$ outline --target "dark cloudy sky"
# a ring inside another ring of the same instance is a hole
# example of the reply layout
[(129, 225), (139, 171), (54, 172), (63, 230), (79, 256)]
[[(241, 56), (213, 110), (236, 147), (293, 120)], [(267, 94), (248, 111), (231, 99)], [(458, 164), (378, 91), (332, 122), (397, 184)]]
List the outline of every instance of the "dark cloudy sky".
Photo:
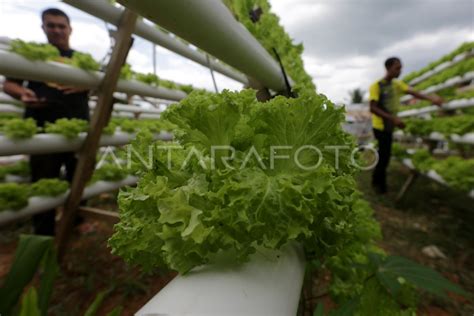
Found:
[[(305, 46), (304, 58), (307, 70), (313, 77), (319, 92), (325, 93), (336, 102), (344, 101), (348, 90), (358, 87), (367, 90), (368, 85), (383, 75), (383, 62), (386, 57), (396, 55), (402, 58), (405, 66), (405, 73), (419, 68), (454, 49), (464, 41), (474, 41), (474, 0), (270, 0), (274, 10), (280, 17), (282, 23), (293, 38), (298, 42), (303, 42)], [(67, 5), (55, 1), (37, 0), (0, 0), (0, 35), (28, 40), (45, 41), (38, 15), (41, 9), (51, 6), (58, 6), (71, 15), (74, 29), (72, 44), (76, 49), (92, 53), (99, 60), (106, 52), (109, 44), (104, 23)], [(212, 83), (208, 70), (194, 63), (164, 49), (158, 49), (158, 75), (164, 78), (211, 89)], [(138, 40), (128, 59), (135, 70), (145, 72), (152, 70), (151, 59), (151, 46), (147, 41)], [(238, 89), (241, 85), (218, 74), (218, 88)]]
[(474, 0), (272, 0), (273, 8), (290, 34), (296, 41), (304, 43), (305, 49), (304, 57), (307, 69), (313, 77), (319, 91), (325, 93), (337, 102), (343, 100), (350, 89), (360, 87), (367, 90), (369, 84), (383, 75), (383, 62), (387, 56), (397, 55), (402, 59), (405, 66), (404, 73), (418, 69), (454, 49), (464, 41), (474, 41)]

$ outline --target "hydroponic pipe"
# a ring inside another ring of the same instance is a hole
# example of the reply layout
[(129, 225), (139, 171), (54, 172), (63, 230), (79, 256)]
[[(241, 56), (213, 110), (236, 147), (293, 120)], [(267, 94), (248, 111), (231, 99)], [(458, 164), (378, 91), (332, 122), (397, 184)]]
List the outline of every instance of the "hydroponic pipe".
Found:
[(286, 87), (280, 66), (275, 60), (250, 33), (244, 26), (237, 21), (221, 0), (201, 0), (197, 1), (183, 0), (117, 0), (121, 4), (156, 23), (228, 64), (247, 75), (253, 78), (266, 87), (276, 91), (285, 91)]
[[(29, 60), (17, 54), (0, 50), (0, 74), (9, 77), (21, 79), (51, 82), (88, 88), (97, 88), (101, 82), (104, 74), (99, 72), (90, 72), (75, 68), (64, 64), (53, 62), (37, 62)], [(139, 95), (178, 101), (186, 97), (186, 93), (179, 90), (172, 90), (160, 87), (153, 87), (137, 81), (133, 81), (119, 80), (116, 90), (122, 92), (132, 95)]]
[(233, 263), (220, 263), (196, 268), (184, 276), (178, 276), (173, 280), (134, 315), (140, 316), (151, 315), (178, 315), (201, 316), (205, 315), (248, 316), (260, 316), (264, 315), (281, 316), (294, 316), (297, 312), (305, 268), (305, 258), (300, 245), (290, 244), (277, 251), (258, 249), (256, 254), (252, 255), (249, 262), (240, 265)]
[[(149, 25), (138, 19), (133, 33), (155, 44), (168, 49), (184, 57), (199, 63), (207, 68), (209, 65), (205, 54), (193, 49), (175, 38), (153, 26)], [(62, 0), (66, 3), (77, 8), (113, 25), (118, 25), (122, 14), (124, 10), (116, 7), (103, 0)], [(212, 69), (228, 77), (245, 84), (249, 84), (246, 76), (218, 62), (211, 60), (210, 62)]]
[(398, 113), (398, 117), (406, 117), (422, 115), (430, 113), (439, 111), (440, 109), (447, 110), (463, 109), (464, 108), (474, 107), (474, 97), (469, 99), (465, 99), (453, 100), (445, 104), (443, 104), (441, 108), (435, 105), (424, 107), (419, 109), (415, 109), (403, 111)]
[[(138, 106), (115, 103), (113, 109), (115, 111), (120, 111), (134, 113), (139, 113), (156, 114), (160, 114), (163, 112), (162, 111), (155, 108), (145, 108)], [(92, 101), (90, 102), (89, 103), (89, 108), (94, 110), (96, 106), (96, 102)]]
[[(57, 197), (29, 197), (28, 206), (18, 211), (0, 211), (0, 226), (8, 224), (31, 216), (62, 205), (66, 200), (69, 191)], [(111, 182), (99, 181), (90, 186), (86, 187), (83, 194), (82, 199), (87, 199), (100, 194), (116, 190), (124, 186), (136, 184), (137, 178), (133, 176), (129, 176), (126, 178), (117, 182)]]
[(24, 109), (20, 107), (15, 106), (10, 104), (0, 104), (0, 113), (9, 113), (22, 114), (24, 113)]
[[(471, 71), (466, 73), (462, 76), (458, 76), (451, 78), (447, 79), (445, 82), (435, 85), (429, 87), (423, 90), (422, 93), (428, 94), (430, 93), (434, 93), (443, 89), (453, 87), (465, 82), (468, 82), (474, 80), (474, 71)], [(414, 97), (410, 95), (406, 95), (399, 100), (402, 102), (406, 102), (412, 99)]]
[[(0, 135), (0, 156), (7, 156), (21, 154), (43, 154), (61, 152), (71, 152), (79, 150), (86, 137), (86, 133), (81, 133), (77, 138), (70, 140), (67, 139), (61, 135), (55, 134), (38, 134), (29, 139), (21, 140), (12, 140), (4, 136)], [(134, 139), (135, 134), (117, 132), (113, 135), (101, 135), (100, 146), (122, 146), (130, 143)], [(166, 140), (172, 140), (172, 134), (162, 132), (162, 133), (155, 135), (155, 139)]]
[(474, 49), (469, 51), (460, 54), (456, 56), (451, 60), (443, 63), (437, 66), (433, 69), (428, 71), (420, 76), (415, 78), (409, 82), (410, 85), (414, 85), (418, 84), (423, 81), (438, 73), (459, 63), (474, 56)]
[(451, 140), (456, 143), (465, 144), (474, 145), (474, 133), (467, 133), (469, 134), (461, 135), (451, 135)]
[(0, 93), (0, 103), (4, 104), (8, 104), (20, 106), (23, 106), (23, 104), (22, 102), (18, 100), (13, 98), (5, 93), (1, 92)]
[[(112, 113), (112, 117), (130, 118), (133, 119), (137, 118), (136, 116), (138, 115), (138, 119), (160, 119), (160, 114), (156, 113), (147, 113), (147, 111), (129, 111), (128, 109), (118, 110), (114, 109)], [(15, 106), (8, 104), (0, 104), (0, 113), (12, 113), (20, 115), (24, 114), (24, 109), (20, 107)], [(94, 106), (90, 106), (91, 114), (95, 108), (95, 104)]]

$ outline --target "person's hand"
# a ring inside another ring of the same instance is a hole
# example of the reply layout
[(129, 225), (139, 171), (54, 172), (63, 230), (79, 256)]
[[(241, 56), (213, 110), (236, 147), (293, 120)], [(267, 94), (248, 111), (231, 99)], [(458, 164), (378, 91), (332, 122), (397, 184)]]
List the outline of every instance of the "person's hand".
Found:
[(438, 106), (442, 106), (442, 105), (444, 102), (443, 98), (442, 98), (439, 96), (435, 95), (430, 97), (430, 101), (434, 104)]
[(57, 88), (57, 89), (61, 91), (66, 95), (75, 94), (80, 93), (87, 92), (89, 89), (77, 87), (67, 86), (58, 85)]
[(394, 117), (393, 120), (394, 125), (400, 128), (400, 129), (404, 129), (406, 125), (405, 124), (399, 117)]
[(36, 107), (34, 108), (43, 107), (45, 104), (45, 98), (38, 98), (35, 92), (29, 89), (25, 88), (22, 93), (19, 99), (29, 107)]

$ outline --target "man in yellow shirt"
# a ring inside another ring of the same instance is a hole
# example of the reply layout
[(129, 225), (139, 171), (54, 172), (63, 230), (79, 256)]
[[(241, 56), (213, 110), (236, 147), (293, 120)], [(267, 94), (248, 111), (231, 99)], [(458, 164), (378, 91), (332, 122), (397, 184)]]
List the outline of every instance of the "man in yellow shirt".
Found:
[(382, 194), (387, 193), (386, 174), (386, 170), (389, 164), (391, 154), (392, 138), (393, 131), (396, 127), (404, 129), (405, 125), (401, 119), (397, 115), (398, 109), (400, 105), (400, 97), (404, 94), (408, 93), (417, 98), (427, 100), (437, 105), (442, 106), (443, 99), (436, 95), (426, 95), (414, 90), (402, 81), (396, 79), (401, 75), (402, 65), (400, 59), (396, 57), (391, 57), (385, 61), (386, 74), (383, 78), (372, 84), (369, 90), (370, 109), (372, 113), (372, 122), (374, 135), (378, 142), (378, 151), (379, 159), (373, 173), (372, 184), (376, 192)]

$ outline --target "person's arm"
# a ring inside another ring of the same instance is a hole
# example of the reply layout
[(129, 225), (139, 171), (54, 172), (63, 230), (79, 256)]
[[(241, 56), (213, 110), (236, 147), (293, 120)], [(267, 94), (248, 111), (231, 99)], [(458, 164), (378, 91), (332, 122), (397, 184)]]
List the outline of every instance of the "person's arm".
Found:
[(82, 88), (78, 87), (68, 86), (58, 85), (57, 89), (63, 92), (65, 95), (74, 94), (87, 92), (91, 89), (86, 88)]
[(43, 99), (39, 99), (34, 91), (24, 87), (17, 82), (7, 79), (4, 83), (3, 88), (4, 92), (12, 97), (21, 101), (27, 106), (32, 107), (39, 107), (43, 105), (45, 100)]
[(443, 106), (442, 105), (444, 101), (441, 97), (435, 94), (431, 95), (428, 95), (417, 91), (410, 87), (409, 87), (406, 92), (407, 93), (419, 99), (421, 99), (429, 101), (436, 105), (441, 106)]
[(403, 122), (400, 118), (385, 111), (378, 106), (378, 102), (374, 100), (370, 100), (370, 112), (378, 116), (391, 121), (395, 124), (394, 125), (400, 128), (404, 128), (405, 124)]

